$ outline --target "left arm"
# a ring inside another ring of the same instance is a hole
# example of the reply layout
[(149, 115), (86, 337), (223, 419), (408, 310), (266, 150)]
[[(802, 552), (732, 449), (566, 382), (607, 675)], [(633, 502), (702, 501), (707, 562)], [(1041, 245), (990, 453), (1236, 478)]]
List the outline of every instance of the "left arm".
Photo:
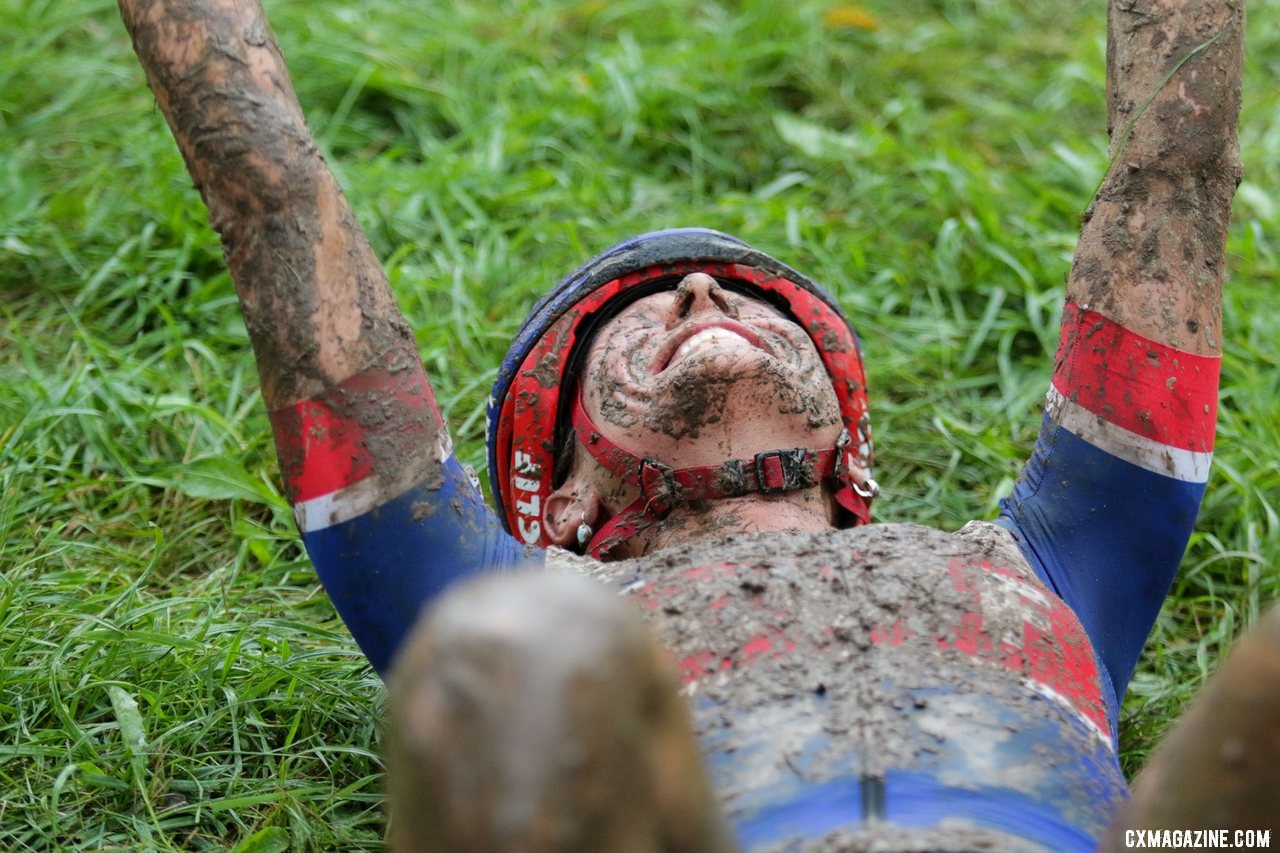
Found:
[(1206, 484), (1213, 446), (1221, 343), (1221, 302), (1226, 234), (1232, 198), (1241, 175), (1236, 130), (1240, 100), (1244, 0), (1111, 0), (1108, 24), (1108, 115), (1112, 163), (1086, 216), (1070, 273), (1059, 347), (1043, 425), (1031, 459), (1001, 513), (1000, 523), (1012, 531), (1039, 574), (1077, 613), (1108, 673), (1117, 707), (1186, 547)]

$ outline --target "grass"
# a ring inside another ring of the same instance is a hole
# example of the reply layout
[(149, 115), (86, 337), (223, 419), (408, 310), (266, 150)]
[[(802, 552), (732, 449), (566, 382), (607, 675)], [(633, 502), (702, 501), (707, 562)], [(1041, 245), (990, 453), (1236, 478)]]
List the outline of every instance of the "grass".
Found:
[[(275, 2), (269, 8), (311, 123), (388, 268), (467, 463), (482, 463), (482, 402), (506, 344), (531, 301), (563, 272), (611, 241), (654, 227), (700, 223), (739, 234), (826, 282), (857, 321), (869, 362), (883, 497), (878, 517), (952, 527), (993, 512), (1034, 438), (1078, 216), (1105, 166), (1102, 8), (1038, 0), (866, 0), (877, 30), (835, 24), (829, 3), (499, 0), (448, 4)], [(0, 0), (0, 794), (0, 846), (7, 850), (376, 849), (382, 845), (378, 727), (384, 693), (330, 608), (299, 546), (281, 493), (252, 361), (218, 246), (108, 1)], [(1274, 307), (1280, 225), (1280, 26), (1276, 0), (1253, 2), (1242, 137), (1247, 173), (1232, 222), (1219, 454), (1197, 532), (1124, 707), (1125, 767), (1134, 769), (1232, 641), (1280, 591), (1280, 412), (1280, 314)]]

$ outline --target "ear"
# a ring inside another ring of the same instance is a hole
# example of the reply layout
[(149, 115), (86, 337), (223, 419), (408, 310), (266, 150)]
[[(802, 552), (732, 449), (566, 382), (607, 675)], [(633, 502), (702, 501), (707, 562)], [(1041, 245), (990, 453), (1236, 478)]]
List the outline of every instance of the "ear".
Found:
[(543, 522), (549, 538), (558, 546), (576, 550), (578, 543), (577, 530), (582, 523), (594, 527), (601, 514), (602, 503), (598, 492), (594, 487), (584, 484), (577, 477), (572, 477), (549, 496), (544, 505)]

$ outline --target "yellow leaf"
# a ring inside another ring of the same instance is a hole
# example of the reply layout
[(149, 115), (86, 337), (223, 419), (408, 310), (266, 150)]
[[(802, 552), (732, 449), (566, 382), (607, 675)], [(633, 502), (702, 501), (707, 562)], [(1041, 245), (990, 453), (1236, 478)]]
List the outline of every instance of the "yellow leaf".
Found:
[(846, 27), (850, 27), (873, 31), (879, 28), (879, 24), (875, 18), (863, 8), (856, 6), (838, 6), (828, 9), (824, 16), (824, 26), (831, 29)]

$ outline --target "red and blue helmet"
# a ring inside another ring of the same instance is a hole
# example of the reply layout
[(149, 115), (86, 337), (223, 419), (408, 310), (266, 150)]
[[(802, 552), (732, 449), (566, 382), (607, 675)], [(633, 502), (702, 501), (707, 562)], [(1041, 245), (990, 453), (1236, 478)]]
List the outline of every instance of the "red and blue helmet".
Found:
[[(685, 276), (698, 272), (712, 276), (723, 287), (764, 301), (781, 310), (809, 333), (836, 391), (844, 426), (850, 439), (838, 466), (843, 471), (855, 464), (869, 473), (872, 451), (864, 371), (857, 336), (835, 301), (811, 280), (772, 257), (728, 235), (708, 229), (684, 228), (648, 233), (612, 246), (564, 278), (532, 308), (502, 363), (488, 405), (487, 445), (491, 486), (503, 524), (519, 541), (542, 548), (551, 545), (542, 518), (545, 503), (558, 484), (557, 456), (571, 428), (571, 415), (577, 392), (576, 369), (596, 330), (631, 302), (655, 292), (674, 289)], [(870, 496), (845, 484), (843, 505), (850, 509), (855, 524), (866, 520)]]

